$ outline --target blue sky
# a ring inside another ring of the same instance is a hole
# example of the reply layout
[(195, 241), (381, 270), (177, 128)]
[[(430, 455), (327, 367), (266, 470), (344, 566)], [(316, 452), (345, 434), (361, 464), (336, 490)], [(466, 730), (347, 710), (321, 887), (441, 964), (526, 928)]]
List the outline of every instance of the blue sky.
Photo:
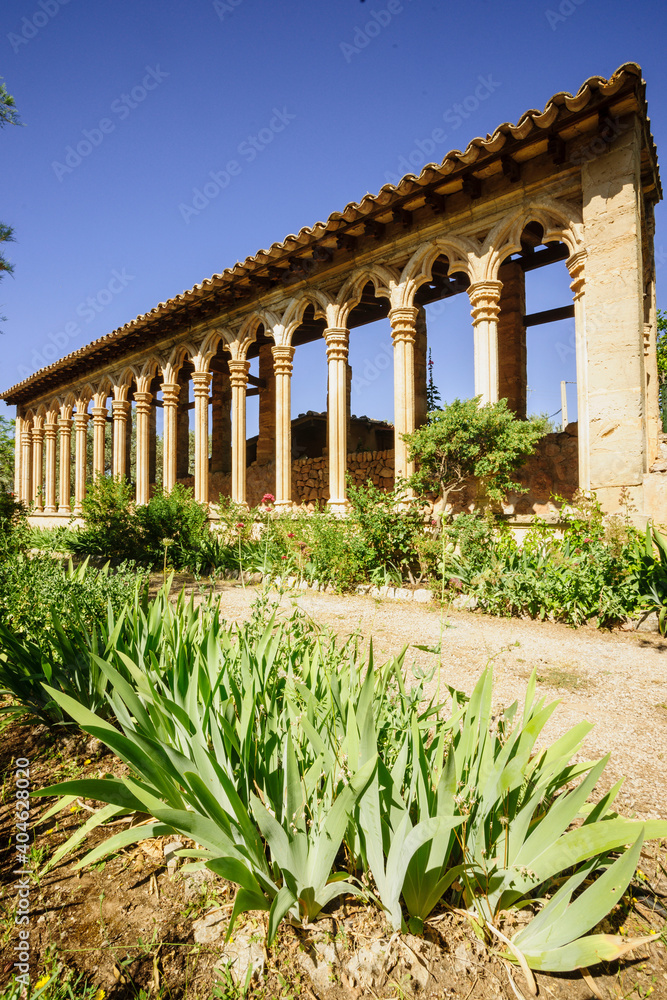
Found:
[[(0, 219), (15, 229), (16, 242), (7, 246), (16, 274), (1, 281), (0, 389), (8, 388), (36, 369), (110, 331), (214, 273), (357, 200), (406, 172), (406, 162), (418, 168), (532, 108), (540, 109), (557, 90), (575, 91), (590, 74), (608, 76), (626, 60), (643, 66), (653, 133), (660, 153), (667, 140), (664, 57), (667, 5), (645, 0), (471, 0), (462, 6), (434, 0), (283, 0), (278, 4), (260, 0), (66, 0), (4, 0), (0, 17), (0, 71), (26, 125), (0, 131), (2, 186)], [(434, 376), (444, 399), (473, 394), (472, 339), (467, 295), (429, 307), (429, 340), (435, 363)], [(353, 412), (393, 419), (389, 330), (387, 321), (353, 331), (350, 358), (354, 369)], [(529, 330), (529, 405), (534, 412), (554, 412), (560, 407), (560, 379), (575, 380), (572, 322)], [(325, 409), (327, 371), (322, 343), (297, 351), (293, 385), (293, 412)], [(565, 265), (528, 274), (528, 312), (571, 302)], [(656, 249), (667, 246), (664, 204), (657, 209)], [(665, 268), (658, 270), (658, 304), (666, 305)], [(256, 400), (249, 401), (249, 435), (256, 431)]]

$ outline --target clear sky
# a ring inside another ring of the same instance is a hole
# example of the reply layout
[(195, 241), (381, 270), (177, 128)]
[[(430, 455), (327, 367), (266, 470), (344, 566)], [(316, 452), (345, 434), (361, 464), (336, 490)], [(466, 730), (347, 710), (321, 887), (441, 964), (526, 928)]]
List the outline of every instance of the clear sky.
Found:
[[(575, 92), (589, 75), (609, 76), (622, 62), (635, 61), (643, 67), (653, 132), (659, 151), (667, 147), (667, 109), (664, 64), (667, 6), (657, 0), (469, 0), (465, 5), (431, 0), (196, 0), (3, 0), (0, 16), (0, 72), (26, 126), (0, 131), (1, 222), (14, 227), (16, 242), (6, 246), (16, 272), (0, 283), (0, 389), (7, 389), (38, 368), (120, 326), (207, 277), (399, 178), (412, 164), (415, 171), (531, 108), (540, 109), (557, 90)], [(435, 378), (444, 399), (473, 394), (472, 339), (467, 295), (427, 308)], [(352, 410), (380, 418), (393, 419), (389, 326), (387, 321), (353, 331), (350, 356), (354, 371)], [(555, 412), (560, 407), (560, 379), (574, 380), (573, 320), (529, 330), (529, 406), (535, 412)], [(298, 350), (293, 381), (293, 413), (326, 408), (326, 369), (323, 343)], [(528, 274), (528, 312), (572, 302), (565, 264)], [(666, 207), (657, 209), (658, 265), (667, 259)], [(658, 304), (667, 305), (666, 268), (658, 266)], [(250, 400), (248, 433), (256, 432), (256, 400)], [(430, 138), (435, 128), (447, 135), (439, 144)]]

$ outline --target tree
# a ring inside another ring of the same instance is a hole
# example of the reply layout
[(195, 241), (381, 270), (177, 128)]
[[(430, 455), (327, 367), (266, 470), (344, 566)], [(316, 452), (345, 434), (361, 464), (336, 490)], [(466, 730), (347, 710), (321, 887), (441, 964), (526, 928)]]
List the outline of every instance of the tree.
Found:
[(12, 493), (14, 486), (14, 455), (15, 447), (14, 434), (15, 420), (0, 416), (0, 488)]
[(408, 459), (417, 463), (418, 469), (408, 482), (417, 489), (441, 494), (445, 509), (450, 494), (461, 491), (473, 476), (479, 480), (490, 500), (502, 501), (509, 490), (526, 493), (526, 489), (512, 479), (512, 474), (533, 451), (537, 442), (547, 431), (542, 418), (520, 421), (508, 408), (506, 399), (492, 404), (480, 405), (480, 397), (467, 400), (456, 399), (441, 410), (430, 413), (429, 422), (404, 437), (408, 445)]
[[(4, 127), (5, 124), (10, 124), (21, 125), (15, 106), (14, 98), (7, 91), (4, 81), (0, 78), (0, 127)], [(7, 242), (13, 241), (13, 229), (9, 226), (0, 223), (0, 247)], [(0, 248), (0, 278), (6, 273), (13, 273), (13, 267), (4, 255)]]
[(658, 310), (657, 317), (657, 359), (658, 381), (659, 402), (662, 421), (662, 427), (663, 431), (667, 432), (667, 313)]
[(439, 409), (441, 399), (439, 391), (433, 380), (433, 369), (434, 363), (431, 354), (431, 350), (429, 347), (428, 358), (427, 405), (427, 413), (429, 414)]

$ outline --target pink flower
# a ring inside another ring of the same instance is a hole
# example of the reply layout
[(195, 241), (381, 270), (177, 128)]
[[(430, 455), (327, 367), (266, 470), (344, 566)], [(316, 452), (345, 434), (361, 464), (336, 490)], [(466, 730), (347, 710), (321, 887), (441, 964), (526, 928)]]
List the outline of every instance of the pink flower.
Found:
[(237, 528), (242, 529), (245, 527), (244, 522), (237, 522), (236, 525)]
[(287, 536), (289, 538), (294, 538), (295, 536), (295, 534), (290, 532)]
[(267, 493), (263, 495), (261, 502), (263, 504), (270, 504), (274, 503), (275, 499), (274, 495), (270, 493)]
[(281, 558), (282, 560), (286, 560), (287, 556), (286, 555), (282, 555)]

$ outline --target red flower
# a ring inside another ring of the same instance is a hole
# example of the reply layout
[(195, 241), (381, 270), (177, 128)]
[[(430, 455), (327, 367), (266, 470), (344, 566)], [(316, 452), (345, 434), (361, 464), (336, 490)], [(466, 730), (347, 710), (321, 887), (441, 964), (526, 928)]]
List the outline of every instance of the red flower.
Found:
[(289, 538), (294, 538), (295, 536), (295, 534), (290, 532), (287, 536)]
[(270, 504), (274, 503), (275, 499), (274, 495), (270, 493), (267, 493), (263, 495), (261, 502), (263, 504)]
[(244, 522), (237, 522), (236, 525), (237, 528), (242, 529), (245, 527)]

